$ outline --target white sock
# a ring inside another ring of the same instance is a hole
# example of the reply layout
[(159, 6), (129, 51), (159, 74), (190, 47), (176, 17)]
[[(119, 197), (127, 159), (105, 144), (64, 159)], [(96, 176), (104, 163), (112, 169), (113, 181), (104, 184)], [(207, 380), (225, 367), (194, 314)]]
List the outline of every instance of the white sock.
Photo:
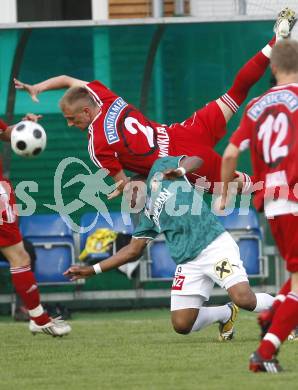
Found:
[(277, 300), (281, 302), (281, 303), (285, 301), (286, 297), (286, 296), (282, 294), (279, 294), (275, 296), (274, 300), (276, 301)]
[(41, 304), (39, 304), (36, 308), (29, 310), (28, 310), (30, 317), (37, 317), (41, 316), (44, 312), (44, 310)]
[(214, 307), (202, 307), (199, 309), (199, 313), (197, 318), (192, 328), (191, 332), (200, 330), (207, 326), (219, 321), (222, 322), (227, 322), (231, 315), (231, 309), (226, 305), (222, 306)]
[(264, 310), (268, 310), (272, 305), (274, 300), (274, 297), (266, 293), (256, 293), (257, 303), (255, 308), (253, 311), (258, 313)]
[(268, 58), (270, 58), (271, 57), (272, 47), (268, 44), (262, 49), (262, 53)]

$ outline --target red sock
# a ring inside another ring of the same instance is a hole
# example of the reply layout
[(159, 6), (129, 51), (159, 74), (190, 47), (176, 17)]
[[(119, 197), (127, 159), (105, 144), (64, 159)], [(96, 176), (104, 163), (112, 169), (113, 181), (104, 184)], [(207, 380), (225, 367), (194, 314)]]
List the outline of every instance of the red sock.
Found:
[(289, 278), (284, 284), (279, 291), (277, 295), (277, 296), (282, 295), (284, 295), (286, 297), (291, 290), (291, 278)]
[(279, 308), (276, 312), (274, 316), (272, 324), (260, 345), (258, 352), (264, 359), (271, 359), (273, 355), (290, 333), (298, 324), (298, 295), (292, 292), (290, 292), (287, 296), (285, 301), (281, 304)]
[(233, 84), (231, 88), (220, 98), (233, 112), (236, 112), (240, 106), (246, 98), (250, 88), (263, 76), (270, 61), (262, 52), (258, 52), (255, 56), (248, 61), (240, 70), (237, 74)]
[[(241, 104), (244, 102), (251, 87), (262, 77), (266, 70), (269, 64), (270, 60), (268, 56), (264, 55), (262, 51), (260, 51), (253, 57), (240, 69), (235, 78), (232, 86), (220, 99), (234, 112), (236, 112)], [(272, 47), (275, 44), (276, 38), (275, 36), (269, 41), (268, 45)]]
[(274, 35), (270, 41), (268, 43), (269, 46), (273, 47), (275, 45), (276, 41), (276, 36)]
[(284, 284), (281, 288), (276, 296), (272, 306), (270, 309), (271, 320), (271, 322), (273, 318), (275, 314), (275, 313), (282, 303), (285, 301), (286, 297), (291, 290), (291, 278), (289, 278)]
[(40, 302), (40, 297), (39, 292), (36, 281), (34, 275), (29, 266), (24, 266), (20, 267), (16, 267), (10, 268), (11, 273), (12, 277), (12, 281), (15, 289), (17, 293), (21, 298), (24, 304), (29, 311), (30, 317), (39, 325), (43, 325), (48, 322), (50, 319), (47, 313), (43, 309)]

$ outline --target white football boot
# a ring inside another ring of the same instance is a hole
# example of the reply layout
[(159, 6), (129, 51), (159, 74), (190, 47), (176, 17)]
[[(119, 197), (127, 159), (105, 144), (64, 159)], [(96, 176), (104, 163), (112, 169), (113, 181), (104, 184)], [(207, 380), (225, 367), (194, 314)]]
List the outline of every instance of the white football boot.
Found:
[(288, 340), (293, 341), (298, 341), (298, 327), (296, 327), (290, 334), (288, 337)]
[(55, 337), (61, 337), (65, 335), (68, 335), (71, 331), (71, 326), (60, 317), (56, 317), (58, 318), (51, 318), (51, 321), (44, 325), (38, 325), (33, 321), (35, 320), (30, 320), (29, 325), (29, 329), (33, 335), (37, 334), (38, 333), (42, 333)]

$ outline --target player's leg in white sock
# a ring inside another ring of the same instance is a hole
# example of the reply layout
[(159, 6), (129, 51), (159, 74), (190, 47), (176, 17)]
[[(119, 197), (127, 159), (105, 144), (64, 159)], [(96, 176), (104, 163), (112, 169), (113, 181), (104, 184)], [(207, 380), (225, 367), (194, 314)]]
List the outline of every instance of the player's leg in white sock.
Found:
[(232, 301), (240, 308), (250, 311), (259, 312), (267, 309), (271, 307), (273, 303), (274, 299), (272, 296), (266, 293), (259, 293), (255, 294), (250, 287), (248, 282), (239, 282), (228, 288), (227, 291)]
[(264, 310), (268, 310), (272, 305), (274, 300), (274, 297), (266, 293), (257, 293), (255, 294), (257, 301), (256, 306), (254, 310), (253, 311), (257, 313), (258, 313)]
[(228, 321), (231, 315), (231, 308), (227, 305), (212, 307), (202, 307), (205, 301), (204, 297), (200, 296), (172, 295), (171, 298), (171, 314), (173, 327), (177, 333), (186, 334), (194, 331), (198, 331), (214, 323), (219, 322), (224, 323)]
[(231, 310), (228, 305), (222, 305), (224, 306), (212, 307), (201, 307), (198, 314), (197, 318), (195, 321), (191, 330), (191, 332), (198, 331), (212, 324), (217, 322), (221, 322), (223, 323), (227, 322), (231, 315)]

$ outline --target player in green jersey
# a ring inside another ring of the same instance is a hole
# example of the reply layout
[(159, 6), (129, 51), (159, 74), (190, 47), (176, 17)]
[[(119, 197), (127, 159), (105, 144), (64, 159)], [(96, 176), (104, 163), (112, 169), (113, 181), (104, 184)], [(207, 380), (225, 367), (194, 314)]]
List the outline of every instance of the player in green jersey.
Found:
[[(220, 340), (227, 340), (233, 338), (233, 326), (239, 307), (251, 311), (259, 312), (271, 306), (273, 299), (269, 294), (261, 293), (255, 295), (250, 288), (246, 272), (240, 259), (239, 248), (231, 236), (223, 227), (204, 201), (201, 196), (189, 183), (185, 174), (192, 172), (200, 166), (202, 160), (197, 157), (182, 157), (165, 157), (155, 161), (147, 179), (147, 189), (146, 204), (141, 214), (140, 222), (135, 231), (131, 242), (109, 258), (98, 263), (93, 266), (72, 266), (64, 273), (73, 280), (84, 278), (115, 268), (139, 258), (149, 241), (155, 239), (159, 234), (163, 234), (172, 257), (177, 265), (171, 293), (171, 305), (172, 323), (176, 332), (186, 334), (192, 331), (197, 331), (215, 322), (219, 322)], [(203, 307), (204, 302), (208, 300), (215, 283), (226, 289), (233, 303), (216, 307)]]

